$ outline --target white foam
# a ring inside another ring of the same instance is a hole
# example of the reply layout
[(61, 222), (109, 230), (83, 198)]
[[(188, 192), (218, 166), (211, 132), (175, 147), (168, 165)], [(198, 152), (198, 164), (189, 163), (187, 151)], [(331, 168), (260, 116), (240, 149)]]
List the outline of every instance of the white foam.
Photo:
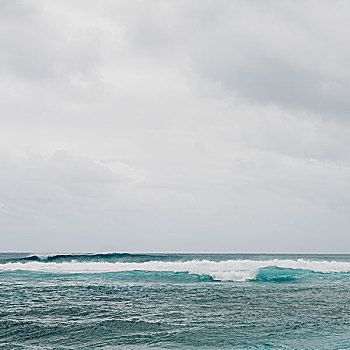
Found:
[(14, 263), (0, 264), (0, 271), (11, 271), (20, 270), (57, 273), (86, 273), (117, 272), (141, 270), (142, 271), (162, 271), (185, 272), (201, 275), (208, 275), (212, 277), (216, 280), (227, 281), (243, 281), (253, 279), (257, 274), (259, 269), (265, 267), (274, 266), (284, 268), (301, 269), (324, 273), (339, 272), (350, 272), (350, 262), (324, 261), (316, 261), (300, 259), (296, 260), (284, 260), (274, 259), (272, 260), (236, 260), (218, 261), (220, 262), (205, 260), (177, 261), (173, 262), (153, 261), (139, 263), (109, 262), (68, 262), (56, 263), (52, 262), (48, 263), (38, 262)]

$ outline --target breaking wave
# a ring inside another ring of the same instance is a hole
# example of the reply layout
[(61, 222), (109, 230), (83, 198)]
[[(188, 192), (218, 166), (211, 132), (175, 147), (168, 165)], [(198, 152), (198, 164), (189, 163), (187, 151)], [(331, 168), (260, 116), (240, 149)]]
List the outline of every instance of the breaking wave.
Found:
[[(202, 260), (190, 260), (162, 261), (162, 255), (143, 255), (110, 253), (112, 254), (78, 255), (58, 255), (47, 257), (30, 256), (19, 260), (0, 264), (0, 272), (30, 272), (50, 274), (107, 274), (121, 280), (136, 280), (193, 282), (202, 281), (240, 281), (275, 282), (302, 281), (310, 279), (341, 275), (347, 277), (350, 272), (350, 262), (310, 260), (302, 259), (285, 259), (257, 260), (226, 260), (222, 261)], [(123, 260), (125, 258), (134, 261), (130, 262)], [(137, 261), (142, 258), (147, 261)], [(108, 258), (116, 260), (111, 262)]]
[(118, 261), (129, 262), (142, 262), (155, 260), (156, 261), (160, 260), (169, 259), (170, 255), (152, 254), (142, 254), (120, 253), (97, 253), (93, 254), (59, 254), (42, 256), (38, 255), (31, 255), (15, 259), (10, 262), (23, 262), (36, 261), (45, 263), (52, 262), (58, 262), (56, 263), (76, 261), (81, 262), (114, 262)]

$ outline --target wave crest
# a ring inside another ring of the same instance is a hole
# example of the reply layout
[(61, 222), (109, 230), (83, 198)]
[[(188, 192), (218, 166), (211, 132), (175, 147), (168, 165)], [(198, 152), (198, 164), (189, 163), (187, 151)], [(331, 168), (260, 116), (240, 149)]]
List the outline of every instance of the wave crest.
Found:
[(60, 263), (63, 262), (70, 262), (74, 261), (85, 262), (114, 262), (119, 261), (128, 262), (132, 262), (136, 261), (139, 262), (164, 260), (170, 257), (165, 255), (151, 254), (142, 254), (120, 253), (98, 253), (96, 254), (59, 254), (43, 256), (36, 255), (32, 255), (13, 260), (12, 262), (23, 262), (36, 261), (45, 263), (54, 262)]
[(305, 278), (310, 278), (318, 274), (350, 273), (350, 262), (324, 261), (313, 261), (301, 259), (295, 260), (282, 260), (278, 259), (268, 260), (232, 260), (220, 261), (200, 260), (178, 261), (158, 261), (134, 262), (78, 261), (66, 261), (58, 263), (57, 261), (45, 261), (29, 260), (18, 262), (12, 262), (0, 265), (0, 271), (4, 272), (13, 271), (29, 271), (47, 273), (114, 273), (138, 271), (158, 273), (159, 272), (182, 273), (199, 276), (209, 276), (211, 280), (222, 281), (246, 281), (250, 280), (261, 281), (276, 281), (280, 282), (285, 281), (299, 280)]

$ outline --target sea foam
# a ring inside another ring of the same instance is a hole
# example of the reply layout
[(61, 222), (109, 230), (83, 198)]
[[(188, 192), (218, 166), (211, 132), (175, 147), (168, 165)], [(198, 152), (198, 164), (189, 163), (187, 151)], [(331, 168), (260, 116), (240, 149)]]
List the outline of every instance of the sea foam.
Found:
[(272, 267), (291, 270), (302, 270), (319, 273), (345, 273), (350, 272), (350, 262), (328, 261), (317, 261), (302, 259), (293, 260), (291, 259), (251, 260), (247, 259), (245, 260), (231, 260), (219, 261), (201, 260), (179, 261), (159, 261), (135, 262), (81, 262), (77, 261), (61, 262), (42, 262), (38, 261), (16, 262), (11, 262), (0, 265), (0, 272), (21, 270), (26, 271), (53, 273), (103, 273), (118, 272), (141, 271), (170, 272), (184, 272), (196, 275), (211, 276), (214, 280), (223, 281), (242, 281), (253, 280), (260, 277), (262, 269)]

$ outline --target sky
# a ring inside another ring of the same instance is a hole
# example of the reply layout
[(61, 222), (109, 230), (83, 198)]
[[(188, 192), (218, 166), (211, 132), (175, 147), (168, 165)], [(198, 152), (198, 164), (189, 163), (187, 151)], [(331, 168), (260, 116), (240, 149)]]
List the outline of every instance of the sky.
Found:
[(350, 125), (349, 121), (350, 105), (350, 0), (293, 1), (187, 0), (109, 1), (73, 0), (32, 1), (2, 0), (0, 7), (0, 251), (63, 252), (318, 252), (347, 253), (350, 246)]

